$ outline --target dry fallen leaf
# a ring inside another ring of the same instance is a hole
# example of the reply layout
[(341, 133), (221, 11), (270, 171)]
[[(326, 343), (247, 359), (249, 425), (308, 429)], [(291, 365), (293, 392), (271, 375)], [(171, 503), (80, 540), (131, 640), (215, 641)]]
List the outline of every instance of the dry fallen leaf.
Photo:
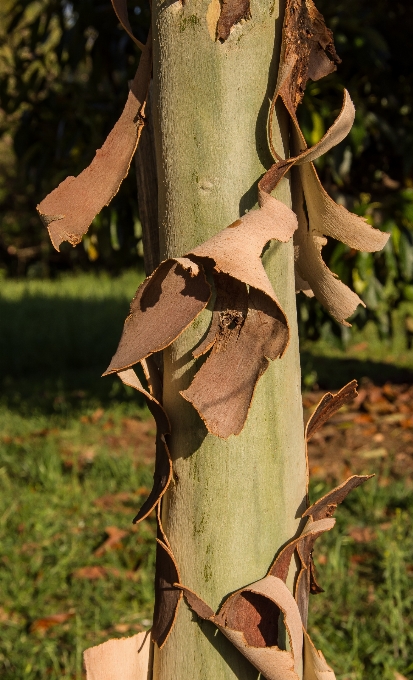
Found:
[(152, 673), (151, 664), (152, 648), (149, 632), (142, 632), (130, 637), (110, 640), (100, 645), (85, 650), (84, 657), (87, 680), (150, 680)]
[(106, 578), (107, 574), (105, 567), (101, 566), (87, 566), (76, 569), (71, 576), (76, 579), (95, 580), (102, 579)]
[(33, 621), (30, 626), (30, 632), (43, 632), (54, 626), (62, 624), (67, 622), (71, 618), (76, 614), (73, 610), (68, 612), (55, 614), (40, 618)]
[(94, 556), (99, 557), (103, 556), (107, 551), (120, 548), (122, 545), (121, 541), (128, 535), (128, 532), (119, 528), (115, 526), (109, 526), (105, 528), (105, 531), (108, 535), (108, 537), (101, 546), (94, 551)]

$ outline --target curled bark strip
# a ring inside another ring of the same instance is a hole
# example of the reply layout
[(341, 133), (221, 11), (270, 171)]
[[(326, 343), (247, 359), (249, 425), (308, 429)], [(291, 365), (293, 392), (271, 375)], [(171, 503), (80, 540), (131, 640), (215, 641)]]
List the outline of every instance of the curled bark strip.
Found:
[(337, 412), (343, 405), (351, 402), (357, 395), (357, 381), (353, 380), (346, 385), (336, 394), (328, 393), (324, 395), (314, 411), (311, 415), (306, 426), (305, 435), (307, 443), (315, 433), (321, 428), (323, 424)]
[[(296, 109), (302, 99), (308, 79), (316, 80), (332, 72), (340, 61), (335, 51), (332, 33), (325, 25), (323, 17), (317, 10), (311, 0), (288, 0), (286, 6), (278, 81), (268, 115), (268, 143), (276, 163), (268, 172), (266, 182), (278, 182), (294, 164), (299, 166), (299, 175), (293, 178), (293, 208), (298, 217), (298, 228), (294, 236), (294, 243), (296, 251), (296, 289), (311, 297), (315, 295), (337, 321), (348, 326), (347, 318), (353, 314), (359, 304), (364, 304), (360, 298), (334, 276), (322, 260), (321, 249), (326, 242), (323, 236), (330, 236), (355, 248), (371, 252), (382, 249), (390, 236), (369, 226), (365, 220), (347, 211), (343, 206), (339, 206), (330, 198), (321, 185), (312, 161), (341, 141), (348, 134), (354, 120), (354, 107), (346, 90), (342, 110), (338, 118), (320, 142), (308, 150), (296, 116)], [(276, 151), (272, 137), (275, 109), (278, 100), (283, 102), (293, 122), (293, 157), (284, 161)], [(309, 218), (308, 225), (304, 205), (305, 201)]]
[(353, 314), (359, 304), (365, 306), (363, 301), (331, 272), (322, 259), (321, 250), (327, 241), (323, 236), (309, 230), (304, 207), (304, 196), (300, 182), (294, 172), (292, 184), (293, 205), (297, 215), (299, 226), (294, 241), (298, 254), (295, 265), (298, 276), (296, 282), (301, 279), (307, 283), (305, 291), (308, 295), (308, 284), (311, 291), (333, 317), (343, 325), (350, 326), (346, 319)]
[(181, 394), (196, 407), (210, 432), (224, 438), (240, 432), (245, 422), (256, 383), (268, 366), (268, 361), (283, 355), (289, 343), (289, 325), (260, 259), (262, 251), (268, 240), (275, 239), (285, 242), (290, 239), (297, 225), (295, 216), (289, 208), (259, 188), (259, 209), (251, 211), (209, 240), (181, 258), (164, 261), (139, 288), (132, 304), (117, 351), (104, 375), (124, 370), (153, 353), (170, 345), (207, 305), (211, 293), (205, 272), (213, 274), (218, 292), (210, 330), (204, 342), (194, 352), (195, 358), (211, 349), (211, 353), (188, 389)]
[[(322, 187), (313, 164), (314, 160), (344, 139), (350, 130), (354, 120), (355, 110), (347, 91), (345, 91), (342, 109), (335, 122), (320, 141), (308, 150), (296, 118), (294, 118), (293, 145), (296, 155), (289, 159), (280, 161), (271, 168), (260, 183), (275, 184), (295, 165), (300, 166), (293, 176), (293, 205), (298, 221), (298, 228), (294, 234), (296, 276), (297, 291), (302, 290), (308, 295), (314, 294), (326, 308), (334, 318), (344, 325), (351, 325), (345, 320), (353, 314), (359, 304), (364, 305), (363, 301), (344, 284), (335, 277), (322, 260), (321, 250), (326, 241), (325, 236), (330, 236), (347, 244), (352, 247), (372, 252), (383, 248), (390, 235), (371, 227), (364, 219), (351, 213), (331, 199)], [(283, 96), (281, 90), (276, 92), (276, 97)], [(304, 205), (306, 204), (309, 219), (308, 223)]]
[[(165, 437), (170, 433), (170, 426), (168, 418), (160, 402), (149, 392), (143, 387), (137, 375), (132, 369), (129, 369), (118, 373), (119, 377), (125, 385), (132, 387), (143, 394), (149, 409), (154, 417), (157, 426), (156, 443), (156, 454), (154, 476), (154, 482), (152, 490), (133, 521), (134, 523), (138, 523), (147, 517), (156, 506), (165, 492), (170, 482), (172, 475), (172, 463)], [(147, 365), (151, 366), (153, 360), (146, 361), (146, 371), (148, 371)], [(150, 370), (155, 373), (155, 367), (152, 366)]]
[[(192, 403), (204, 421), (209, 432), (223, 438), (238, 434), (242, 429), (248, 413), (256, 384), (268, 367), (270, 359), (275, 359), (283, 353), (288, 342), (288, 327), (284, 316), (274, 302), (260, 291), (250, 287), (248, 295), (244, 284), (245, 299), (248, 303), (248, 311), (245, 317), (245, 305), (240, 309), (218, 312), (220, 319), (217, 323), (214, 319), (211, 327), (215, 333), (210, 354), (197, 373), (188, 389), (181, 392), (182, 396)], [(223, 299), (226, 286), (231, 286), (231, 278), (221, 274), (219, 278), (221, 286), (218, 290), (218, 303)]]
[(109, 366), (104, 375), (123, 370), (170, 345), (207, 305), (211, 294), (211, 290), (202, 268), (187, 258), (163, 261), (151, 276), (147, 278), (139, 288), (131, 304), (130, 313), (126, 320), (118, 348)]
[(154, 617), (152, 631), (152, 638), (157, 644), (159, 648), (163, 647), (173, 627), (182, 596), (182, 591), (176, 588), (174, 584), (180, 581), (179, 569), (171, 549), (168, 543), (164, 542), (165, 537), (162, 528), (158, 514), (158, 532), (156, 558), (155, 595)]
[(375, 475), (353, 475), (339, 486), (328, 493), (312, 505), (303, 513), (303, 517), (311, 517), (315, 521), (326, 518), (331, 517), (339, 504), (343, 501), (351, 490), (356, 488)]
[(321, 651), (316, 649), (305, 629), (303, 630), (304, 638), (304, 657), (303, 680), (337, 680), (334, 672), (327, 663)]
[(237, 23), (243, 19), (247, 19), (250, 18), (250, 0), (221, 0), (221, 11), (217, 26), (217, 39), (224, 41), (229, 37), (231, 28)]
[(292, 118), (296, 121), (296, 108), (302, 100), (308, 79), (317, 80), (334, 71), (341, 61), (335, 50), (332, 32), (325, 25), (323, 16), (318, 12), (312, 0), (287, 0), (284, 18), (280, 65), (277, 86), (269, 114), (270, 131), (272, 127), (272, 122), (276, 99), (280, 96)]
[(150, 632), (146, 631), (127, 638), (113, 639), (85, 650), (84, 657), (87, 680), (149, 680), (151, 676), (151, 657), (152, 649)]
[(300, 175), (306, 200), (309, 219), (310, 231), (329, 236), (344, 243), (355, 249), (369, 252), (373, 252), (383, 249), (389, 238), (389, 234), (376, 229), (369, 225), (365, 219), (349, 212), (344, 206), (337, 204), (326, 192), (322, 186), (316, 172), (314, 165), (311, 163), (300, 168)]
[[(314, 545), (315, 540), (323, 533), (330, 530), (335, 526), (335, 519), (328, 518), (308, 523), (304, 529), (301, 535), (289, 542), (279, 554), (270, 568), (268, 574), (275, 576), (285, 582), (286, 581), (293, 553), (301, 543), (302, 543), (310, 537)], [(302, 568), (307, 569), (306, 551), (299, 552)]]
[(76, 177), (68, 177), (37, 206), (39, 214), (48, 230), (53, 245), (58, 251), (62, 241), (68, 241), (74, 246), (79, 243), (95, 217), (105, 205), (109, 204), (126, 176), (141, 133), (144, 122), (141, 113), (148, 91), (152, 65), (151, 33), (149, 34), (147, 43), (141, 56), (138, 69), (132, 84), (124, 110), (102, 147), (98, 150), (91, 164)]
[[(188, 605), (202, 618), (212, 621), (234, 645), (262, 674), (268, 680), (298, 680), (302, 659), (302, 625), (297, 605), (291, 593), (281, 579), (269, 575), (231, 595), (224, 603), (216, 616), (209, 606), (192, 591), (177, 582), (176, 586), (182, 589)], [(291, 652), (278, 648), (278, 619), (280, 612), (284, 615), (284, 622), (289, 638)]]
[(111, 0), (113, 8), (120, 23), (129, 36), (142, 51), (144, 46), (134, 35), (129, 21), (127, 5), (127, 0)]

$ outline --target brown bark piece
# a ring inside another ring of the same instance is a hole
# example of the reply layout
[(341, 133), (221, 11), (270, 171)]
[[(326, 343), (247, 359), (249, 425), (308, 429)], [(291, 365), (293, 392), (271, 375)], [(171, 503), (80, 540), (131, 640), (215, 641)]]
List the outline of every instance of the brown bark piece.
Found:
[(68, 241), (74, 246), (79, 243), (95, 217), (105, 205), (109, 204), (127, 174), (144, 122), (139, 113), (146, 99), (151, 73), (152, 63), (151, 36), (149, 34), (147, 44), (142, 54), (137, 72), (133, 81), (125, 107), (120, 117), (101, 148), (97, 152), (91, 164), (76, 177), (68, 177), (37, 206), (39, 214), (48, 230), (53, 245), (58, 251), (62, 241)]
[(129, 21), (127, 5), (127, 0), (111, 0), (115, 12), (123, 28), (129, 36), (142, 51), (144, 46), (134, 35)]
[[(218, 614), (214, 616), (212, 610), (194, 592), (181, 585), (188, 605), (202, 618), (213, 621), (222, 632), (267, 680), (298, 680), (302, 657), (302, 625), (296, 602), (285, 584), (279, 578), (269, 575), (263, 579), (252, 584), (228, 597), (222, 606)], [(291, 652), (278, 649), (276, 637), (279, 612), (282, 612), (289, 639)]]
[(203, 601), (195, 592), (183, 585), (176, 583), (175, 585), (181, 589), (188, 604), (192, 611), (193, 611), (201, 618), (205, 620), (214, 620), (215, 614), (208, 604)]
[(365, 219), (350, 212), (343, 206), (336, 203), (326, 192), (322, 186), (312, 163), (308, 163), (300, 168), (300, 175), (304, 192), (306, 197), (307, 208), (309, 217), (310, 230), (322, 235), (331, 237), (342, 242), (355, 249), (368, 252), (373, 252), (383, 249), (389, 238), (389, 234), (376, 229), (369, 225)]
[(110, 640), (100, 645), (85, 650), (84, 657), (87, 680), (149, 680), (151, 676), (150, 660), (151, 654), (151, 644), (149, 632), (142, 632), (130, 637)]
[[(278, 555), (274, 561), (268, 572), (269, 575), (275, 576), (285, 582), (287, 578), (292, 557), (294, 552), (301, 543), (307, 540), (311, 539), (312, 543), (324, 532), (333, 529), (336, 520), (328, 518), (308, 523), (305, 527), (301, 535), (289, 542)], [(299, 552), (302, 568), (307, 569), (307, 560), (304, 552)]]
[(337, 412), (344, 404), (348, 404), (358, 395), (357, 390), (357, 380), (352, 380), (337, 393), (335, 394), (329, 393), (325, 394), (310, 417), (307, 423), (305, 433), (307, 441), (321, 428), (323, 424)]
[(285, 75), (280, 89), (280, 93), (289, 112), (294, 118), (297, 107), (302, 100), (308, 79), (317, 80), (336, 70), (337, 66), (341, 61), (335, 50), (332, 31), (326, 27), (323, 16), (316, 8), (312, 0), (288, 0), (286, 5), (283, 31), (282, 60), (280, 68), (280, 73)]
[[(182, 396), (192, 403), (204, 421), (209, 432), (226, 439), (232, 434), (239, 434), (244, 425), (252, 399), (256, 383), (268, 367), (270, 360), (281, 356), (288, 343), (288, 327), (284, 316), (274, 301), (260, 291), (251, 287), (248, 294), (248, 312), (244, 322), (243, 311), (233, 310), (232, 316), (226, 311), (220, 313), (220, 319), (210, 355), (195, 376), (189, 388), (181, 392)], [(221, 275), (221, 285), (225, 285), (225, 278)], [(222, 300), (224, 296), (221, 292), (217, 299)], [(232, 280), (228, 276), (226, 284)]]
[[(118, 374), (123, 383), (135, 389), (143, 394), (149, 409), (154, 417), (157, 425), (156, 444), (156, 452), (154, 476), (154, 483), (151, 491), (147, 499), (132, 522), (138, 523), (148, 516), (158, 503), (165, 492), (170, 482), (172, 475), (172, 463), (165, 437), (170, 431), (170, 426), (168, 418), (161, 404), (151, 393), (144, 389), (137, 375), (131, 368)], [(152, 365), (150, 372), (154, 373), (155, 369)], [(148, 360), (147, 365), (151, 366), (152, 361)]]
[(242, 631), (247, 644), (254, 647), (271, 647), (278, 646), (278, 622), (281, 611), (279, 607), (273, 601), (262, 595), (251, 591), (243, 590), (230, 599), (231, 605), (223, 616), (227, 628)]
[[(131, 314), (126, 320), (119, 347), (105, 374), (123, 370), (171, 344), (204, 308), (210, 297), (210, 288), (203, 270), (212, 270), (217, 283), (218, 292), (210, 331), (202, 344), (194, 353), (195, 358), (212, 347), (211, 354), (188, 389), (181, 394), (197, 408), (209, 431), (224, 438), (241, 431), (245, 421), (256, 383), (268, 366), (268, 361), (282, 355), (288, 345), (289, 325), (261, 262), (261, 252), (268, 240), (275, 239), (285, 242), (290, 239), (296, 227), (296, 218), (290, 209), (261, 189), (259, 193), (260, 208), (248, 213), (183, 258), (165, 261), (157, 269), (139, 288), (131, 306)], [(248, 299), (246, 285), (250, 286)]]
[(328, 493), (312, 505), (303, 513), (303, 517), (311, 517), (315, 521), (331, 517), (339, 504), (343, 501), (351, 490), (356, 488), (375, 475), (354, 475), (350, 477), (339, 486)]
[(170, 345), (207, 305), (211, 294), (211, 290), (202, 268), (184, 257), (180, 259), (164, 261), (151, 276), (147, 278), (139, 288), (131, 304), (130, 314), (126, 320), (118, 349), (104, 375), (124, 370), (155, 352), (159, 351)]
[(182, 591), (173, 585), (180, 582), (180, 578), (177, 564), (173, 554), (169, 546), (164, 541), (164, 536), (158, 515), (158, 533), (156, 559), (155, 590), (155, 596), (154, 617), (152, 631), (152, 638), (160, 648), (164, 645), (171, 631), (174, 624), (179, 604), (182, 597)]
[(237, 23), (243, 19), (247, 19), (250, 18), (250, 0), (221, 0), (221, 11), (217, 25), (217, 39), (224, 41), (229, 37), (231, 28)]

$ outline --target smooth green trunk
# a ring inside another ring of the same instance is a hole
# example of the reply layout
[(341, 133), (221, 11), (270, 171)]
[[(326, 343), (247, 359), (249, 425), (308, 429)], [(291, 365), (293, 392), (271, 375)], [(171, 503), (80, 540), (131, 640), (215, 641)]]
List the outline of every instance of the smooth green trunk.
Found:
[[(172, 424), (171, 450), (174, 462), (174, 479), (164, 501), (163, 523), (176, 557), (184, 584), (196, 591), (216, 610), (227, 594), (264, 576), (279, 547), (295, 534), (306, 497), (306, 472), (294, 284), (293, 245), (274, 243), (264, 252), (264, 264), (291, 325), (291, 342), (283, 359), (273, 362), (258, 384), (243, 433), (225, 441), (208, 434), (193, 407), (178, 394), (189, 385), (194, 369), (191, 351), (205, 331), (211, 315), (208, 309), (164, 354), (164, 403)], [(269, 102), (275, 86), (280, 45), (281, 25), (277, 0), (251, 1), (251, 19), (236, 26), (225, 44), (212, 40), (213, 24), (206, 18), (212, 16), (216, 6), (200, 0), (169, 4), (155, 0), (153, 4), (154, 49), (154, 106), (162, 259), (183, 254), (219, 231), (257, 204), (257, 181), (271, 163), (266, 142), (266, 120)], [(258, 673), (209, 622), (198, 622), (183, 602), (171, 635), (162, 650), (155, 649), (154, 680), (250, 680), (258, 678)], [(276, 195), (285, 202), (290, 203), (289, 184), (284, 180)]]

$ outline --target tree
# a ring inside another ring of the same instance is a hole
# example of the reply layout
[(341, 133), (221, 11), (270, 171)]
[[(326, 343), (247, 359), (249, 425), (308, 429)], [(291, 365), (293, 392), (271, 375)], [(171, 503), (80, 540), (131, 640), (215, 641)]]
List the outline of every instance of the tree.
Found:
[[(355, 248), (374, 251), (382, 247), (389, 237), (338, 205), (322, 189), (313, 162), (349, 134), (354, 118), (354, 107), (347, 92), (339, 116), (321, 140), (308, 149), (295, 114), (309, 78), (316, 80), (334, 71), (338, 60), (331, 34), (311, 0), (287, 0), (284, 16), (276, 3), (216, 2), (184, 5), (153, 3), (152, 25), (124, 111), (91, 165), (77, 177), (69, 177), (37, 207), (57, 249), (65, 239), (76, 246), (103, 205), (111, 200), (127, 172), (145, 123), (145, 105), (153, 66), (153, 103), (159, 197), (160, 264), (137, 291), (117, 350), (107, 370), (144, 394), (157, 423), (157, 448), (153, 490), (136, 518), (138, 522), (156, 509), (158, 521), (153, 677), (162, 680), (181, 678), (256, 678), (259, 670), (267, 679), (335, 677), (333, 672), (313, 646), (306, 630), (309, 592), (321, 592), (315, 578), (311, 554), (316, 538), (335, 525), (331, 515), (349, 491), (368, 479), (355, 475), (309, 508), (294, 290), (317, 296), (333, 317), (343, 324), (362, 300), (331, 274), (320, 254), (328, 235)], [(119, 678), (132, 672), (142, 637), (90, 650), (85, 659), (92, 678), (109, 657), (117, 658)], [(307, 426), (306, 440), (344, 403), (356, 394), (354, 381), (334, 396), (326, 394)], [(133, 37), (124, 1), (112, 0), (123, 27)], [(140, 362), (144, 377), (131, 368)], [(139, 658), (150, 650), (147, 641)]]

